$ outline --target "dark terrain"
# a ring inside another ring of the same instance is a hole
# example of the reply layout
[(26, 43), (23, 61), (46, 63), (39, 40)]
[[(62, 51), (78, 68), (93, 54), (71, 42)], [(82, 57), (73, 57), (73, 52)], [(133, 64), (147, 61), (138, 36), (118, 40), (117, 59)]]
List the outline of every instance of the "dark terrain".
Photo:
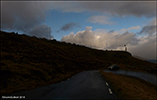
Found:
[(120, 66), (120, 69), (125, 70), (138, 71), (145, 72), (153, 74), (156, 74), (157, 70), (157, 64), (156, 64), (135, 58), (128, 52), (122, 51), (105, 51), (88, 48), (84, 46), (62, 42), (61, 42), (54, 40), (48, 40), (44, 38), (40, 38), (32, 37), (25, 35), (21, 35), (13, 33), (15, 32), (10, 33), (2, 32), (1, 30), (0, 35), (1, 33), (0, 39), (1, 37), (1, 71), (0, 69), (1, 77), (1, 94), (5, 94), (31, 89), (42, 86), (62, 81), (67, 79), (67, 78), (72, 76), (77, 73), (82, 71), (93, 70), (97, 70), (101, 68), (108, 69), (106, 68), (112, 64), (116, 64)]

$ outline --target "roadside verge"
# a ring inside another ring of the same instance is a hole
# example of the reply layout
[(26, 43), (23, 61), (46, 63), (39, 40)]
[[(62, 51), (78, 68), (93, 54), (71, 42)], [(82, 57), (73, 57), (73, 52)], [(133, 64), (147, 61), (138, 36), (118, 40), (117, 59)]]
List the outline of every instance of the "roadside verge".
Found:
[(144, 99), (151, 100), (156, 100), (157, 98), (156, 93), (157, 95), (157, 86), (144, 80), (133, 77), (121, 75), (110, 73), (112, 72), (107, 73), (102, 70), (104, 69), (100, 69), (100, 73), (110, 85), (115, 93), (119, 96), (117, 97), (123, 100), (128, 99), (137, 99), (146, 100)]

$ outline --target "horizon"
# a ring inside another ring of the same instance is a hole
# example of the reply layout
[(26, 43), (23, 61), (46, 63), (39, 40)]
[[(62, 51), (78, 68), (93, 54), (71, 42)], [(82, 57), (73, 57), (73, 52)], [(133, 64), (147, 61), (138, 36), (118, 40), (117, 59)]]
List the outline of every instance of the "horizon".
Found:
[(143, 58), (150, 60), (157, 60), (156, 55), (156, 30), (157, 26), (156, 21), (156, 1), (141, 1), (143, 2), (135, 1), (130, 2), (126, 1), (121, 2), (119, 1), (91, 1), (93, 2), (85, 1), (76, 1), (78, 2), (70, 1), (71, 2), (65, 1), (24, 1), (26, 2), (18, 1), (1, 1), (1, 30), (9, 32), (13, 31), (19, 34), (25, 34), (30, 36), (43, 37), (50, 39), (52, 38), (62, 42), (63, 41), (69, 43), (74, 43), (97, 49), (108, 50), (124, 50), (124, 45), (126, 45), (128, 52)]

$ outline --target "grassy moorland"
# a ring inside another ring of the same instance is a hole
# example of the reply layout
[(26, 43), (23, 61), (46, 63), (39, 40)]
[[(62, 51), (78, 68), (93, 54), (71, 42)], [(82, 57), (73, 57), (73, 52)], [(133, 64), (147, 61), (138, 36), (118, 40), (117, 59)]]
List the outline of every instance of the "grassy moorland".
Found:
[(131, 77), (123, 75), (119, 75), (111, 73), (104, 72), (102, 68), (100, 71), (101, 74), (109, 84), (112, 88), (112, 90), (119, 96), (117, 97), (121, 99), (122, 100), (138, 100), (136, 99), (141, 100), (156, 100), (157, 98), (157, 86), (144, 80), (139, 79), (134, 77)]
[(0, 72), (1, 74), (1, 93), (4, 94), (30, 89), (50, 84), (64, 80), (73, 75), (81, 71), (88, 70), (93, 70), (102, 68), (106, 68), (112, 64), (117, 64), (121, 66), (121, 69), (127, 70), (147, 72), (148, 73), (156, 74), (157, 68), (156, 64), (141, 60), (134, 58), (130, 53), (122, 51), (107, 51), (97, 50), (74, 44), (67, 43), (54, 40), (48, 40), (43, 38), (29, 37), (31, 36), (21, 35), (15, 34), (14, 32), (10, 33), (2, 32), (1, 30), (0, 34), (1, 34), (0, 38), (1, 42), (1, 62), (0, 60), (1, 68)]

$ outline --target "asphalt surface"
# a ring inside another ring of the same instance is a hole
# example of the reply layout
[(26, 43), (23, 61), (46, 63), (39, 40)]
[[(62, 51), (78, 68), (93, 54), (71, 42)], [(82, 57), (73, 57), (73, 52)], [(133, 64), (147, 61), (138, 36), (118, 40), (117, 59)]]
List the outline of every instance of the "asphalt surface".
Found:
[(114, 71), (108, 70), (103, 70), (106, 72), (111, 72), (115, 74), (118, 74), (130, 76), (139, 78), (154, 84), (157, 85), (157, 76), (152, 74), (140, 72), (127, 71), (123, 70), (118, 70)]
[(77, 100), (81, 99), (85, 99), (102, 100), (114, 99), (116, 98), (116, 94), (112, 90), (110, 87), (110, 86), (105, 80), (98, 72), (98, 70), (94, 70), (96, 71), (86, 71), (79, 73), (74, 76), (63, 82), (46, 86), (38, 88), (31, 90), (21, 92), (12, 94), (14, 96), (15, 95), (25, 96), (26, 99), (39, 99), (64, 100), (64, 99), (69, 100), (73, 100), (77, 99)]

